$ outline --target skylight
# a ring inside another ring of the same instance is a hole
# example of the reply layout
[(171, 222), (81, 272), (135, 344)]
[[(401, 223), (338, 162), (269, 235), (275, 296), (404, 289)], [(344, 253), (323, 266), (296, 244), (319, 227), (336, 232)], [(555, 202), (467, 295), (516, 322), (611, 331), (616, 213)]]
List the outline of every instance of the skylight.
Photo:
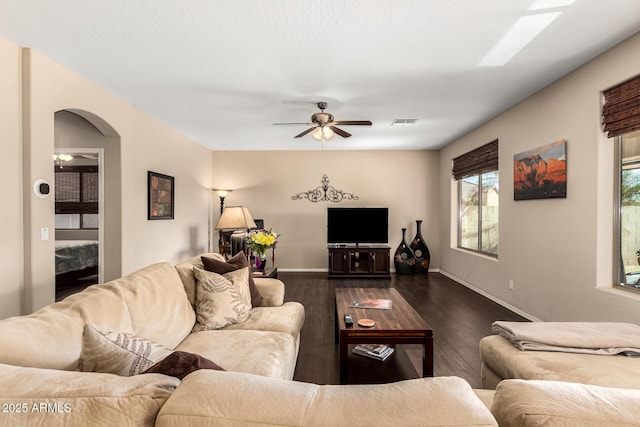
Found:
[(561, 7), (572, 5), (576, 0), (536, 0), (529, 9), (530, 11), (543, 10)]
[(485, 56), (480, 62), (478, 66), (489, 67), (497, 67), (505, 65), (508, 62), (530, 42), (554, 21), (562, 12), (554, 12), (552, 13), (547, 13), (524, 16), (518, 19), (514, 24)]

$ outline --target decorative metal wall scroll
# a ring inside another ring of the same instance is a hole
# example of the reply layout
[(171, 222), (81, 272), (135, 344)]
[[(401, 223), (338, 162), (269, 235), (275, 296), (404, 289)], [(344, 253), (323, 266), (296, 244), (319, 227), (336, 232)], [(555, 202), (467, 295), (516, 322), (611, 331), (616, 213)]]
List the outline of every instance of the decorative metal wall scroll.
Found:
[(312, 202), (327, 201), (336, 202), (340, 202), (343, 200), (358, 200), (359, 197), (351, 193), (347, 193), (336, 189), (332, 186), (330, 186), (328, 177), (325, 173), (322, 178), (322, 185), (310, 191), (299, 193), (291, 197), (294, 200), (307, 199)]

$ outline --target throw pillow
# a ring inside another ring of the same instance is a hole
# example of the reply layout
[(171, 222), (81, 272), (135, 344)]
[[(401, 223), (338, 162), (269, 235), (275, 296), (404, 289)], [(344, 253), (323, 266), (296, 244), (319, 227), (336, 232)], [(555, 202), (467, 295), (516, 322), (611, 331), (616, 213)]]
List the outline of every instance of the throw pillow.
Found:
[(79, 363), (79, 371), (109, 373), (125, 376), (131, 376), (141, 373), (169, 355), (173, 350), (167, 348), (144, 338), (127, 333), (106, 331), (100, 331), (93, 325), (85, 324), (83, 331), (83, 340)]
[(248, 282), (249, 269), (247, 267), (221, 275), (194, 267), (194, 275), (196, 279), (196, 323), (193, 330), (197, 331), (217, 329), (222, 328), (228, 325), (242, 322), (248, 318), (251, 304)]
[(181, 380), (190, 373), (200, 369), (211, 369), (224, 371), (224, 369), (212, 361), (199, 355), (192, 353), (180, 351), (175, 351), (142, 373), (159, 373), (175, 377)]
[[(200, 256), (205, 270), (221, 274), (223, 274), (243, 268), (249, 267), (249, 262), (243, 252), (239, 252), (227, 261), (226, 262), (210, 256)], [(255, 284), (254, 280), (251, 274), (249, 274), (249, 284), (251, 296), (251, 303), (254, 308), (260, 305), (263, 299)]]

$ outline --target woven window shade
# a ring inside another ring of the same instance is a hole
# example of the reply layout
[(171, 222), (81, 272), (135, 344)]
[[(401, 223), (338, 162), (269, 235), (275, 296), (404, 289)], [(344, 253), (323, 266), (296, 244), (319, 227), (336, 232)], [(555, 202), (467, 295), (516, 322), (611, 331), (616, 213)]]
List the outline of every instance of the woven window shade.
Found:
[(455, 180), (459, 180), (467, 177), (498, 170), (498, 139), (453, 159), (452, 173)]
[(82, 202), (98, 202), (98, 174), (94, 172), (87, 173), (82, 173)]
[(99, 183), (97, 167), (87, 166), (73, 166), (67, 167), (63, 170), (55, 169), (55, 214), (98, 214), (99, 190)]
[(55, 198), (56, 202), (80, 202), (80, 173), (74, 172), (55, 172)]
[(605, 91), (604, 92), (604, 103), (602, 113), (602, 119), (603, 129), (609, 138), (635, 131), (640, 129), (640, 75)]

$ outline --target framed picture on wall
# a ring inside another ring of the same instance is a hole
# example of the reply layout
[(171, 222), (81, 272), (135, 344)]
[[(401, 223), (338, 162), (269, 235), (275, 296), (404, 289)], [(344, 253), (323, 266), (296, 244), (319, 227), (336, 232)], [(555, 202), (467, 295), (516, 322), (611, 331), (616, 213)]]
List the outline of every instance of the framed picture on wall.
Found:
[(150, 171), (148, 171), (148, 220), (169, 219), (174, 219), (174, 177)]
[(514, 200), (522, 200), (556, 198), (567, 198), (567, 183), (566, 150), (567, 140), (559, 139), (553, 143), (514, 155)]

